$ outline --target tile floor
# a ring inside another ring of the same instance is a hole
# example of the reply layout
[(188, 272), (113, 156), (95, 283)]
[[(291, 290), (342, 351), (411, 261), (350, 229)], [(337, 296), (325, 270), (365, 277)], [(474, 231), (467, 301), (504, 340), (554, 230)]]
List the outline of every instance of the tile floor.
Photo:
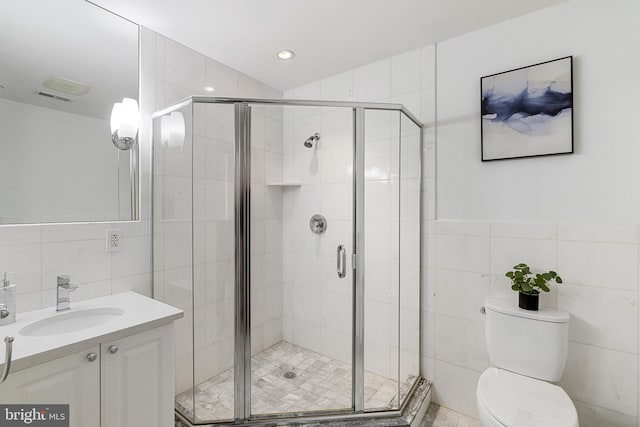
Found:
[(435, 404), (431, 404), (428, 409), (424, 419), (419, 427), (482, 427), (479, 421), (475, 419), (446, 408), (439, 406)]
[[(351, 406), (351, 366), (290, 343), (282, 341), (252, 357), (252, 411), (256, 414), (263, 414), (346, 408)], [(233, 419), (233, 369), (229, 369), (196, 386), (195, 404), (197, 421)], [(397, 403), (397, 381), (373, 373), (365, 372), (365, 407), (369, 409), (380, 409), (393, 408)], [(188, 391), (176, 396), (176, 407), (186, 415), (191, 413), (189, 408), (193, 408), (193, 394)], [(407, 386), (413, 383), (413, 377), (403, 384), (402, 396), (406, 393)], [(296, 375), (292, 378), (286, 378), (284, 374), (291, 373)]]

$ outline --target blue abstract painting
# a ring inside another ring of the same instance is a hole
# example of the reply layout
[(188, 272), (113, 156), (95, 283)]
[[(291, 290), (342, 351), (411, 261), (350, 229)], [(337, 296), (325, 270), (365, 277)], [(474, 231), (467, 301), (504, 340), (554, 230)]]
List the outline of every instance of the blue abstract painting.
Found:
[(492, 75), (481, 78), (481, 112), (482, 161), (558, 154), (573, 153), (573, 124), (572, 56), (554, 60)]

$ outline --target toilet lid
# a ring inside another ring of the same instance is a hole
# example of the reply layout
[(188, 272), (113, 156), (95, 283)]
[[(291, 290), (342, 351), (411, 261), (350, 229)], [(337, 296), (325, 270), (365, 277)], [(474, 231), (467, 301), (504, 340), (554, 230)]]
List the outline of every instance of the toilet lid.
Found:
[(489, 368), (481, 376), (478, 383), (477, 396), (479, 403), (497, 420), (505, 426), (520, 427), (578, 427), (578, 418), (574, 405), (563, 389), (550, 383), (496, 368)]

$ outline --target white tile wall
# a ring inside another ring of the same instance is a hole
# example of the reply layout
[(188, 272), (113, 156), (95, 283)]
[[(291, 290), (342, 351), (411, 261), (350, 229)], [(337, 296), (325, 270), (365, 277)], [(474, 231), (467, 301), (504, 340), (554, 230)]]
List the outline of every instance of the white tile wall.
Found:
[(479, 372), (468, 368), (452, 364), (436, 359), (433, 364), (434, 398), (445, 406), (453, 408), (462, 413), (473, 415), (476, 410), (475, 396), (477, 383), (480, 376)]
[[(282, 265), (283, 291), (282, 296), (283, 318), (283, 339), (348, 363), (351, 363), (351, 276), (349, 268), (345, 279), (338, 279), (335, 270), (335, 252), (338, 244), (345, 244), (348, 252), (351, 247), (351, 223), (352, 201), (351, 174), (352, 152), (346, 144), (350, 141), (352, 133), (351, 112), (339, 109), (305, 107), (301, 108), (285, 108), (283, 130), (283, 176), (285, 181), (302, 182), (300, 187), (274, 187), (268, 190), (281, 195)], [(351, 96), (352, 78), (351, 74), (337, 76), (327, 85), (314, 84), (296, 91), (290, 97), (319, 100), (322, 94), (348, 100)], [(327, 231), (321, 235), (312, 234), (309, 228), (309, 217), (320, 212), (329, 219)], [(316, 132), (321, 133), (321, 139), (311, 149), (303, 147), (303, 141)]]
[[(187, 141), (182, 149), (164, 149), (155, 146), (154, 180), (154, 287), (156, 298), (185, 309), (185, 319), (175, 325), (178, 339), (176, 384), (178, 393), (231, 367), (233, 362), (234, 294), (233, 258), (234, 238), (233, 205), (234, 135), (233, 107), (199, 103), (193, 109), (193, 129), (190, 112), (185, 113), (188, 128)], [(282, 250), (281, 195), (265, 185), (265, 181), (282, 181), (282, 112), (255, 106), (252, 118), (252, 256), (252, 349), (255, 354), (282, 339)], [(149, 113), (191, 95), (204, 94), (203, 85), (215, 86), (215, 96), (243, 96), (259, 98), (279, 98), (280, 93), (253, 79), (164, 37), (143, 29), (143, 63), (152, 68), (148, 90), (154, 94), (154, 104), (148, 107)], [(113, 264), (127, 273), (141, 275), (136, 266), (143, 254), (130, 259), (114, 258)], [(141, 242), (132, 242), (131, 246), (140, 248)]]
[[(393, 96), (409, 93), (415, 93), (421, 89), (421, 50), (414, 50), (392, 57), (391, 60), (391, 68), (390, 72), (391, 84), (390, 94)], [(419, 110), (411, 109), (417, 113)]]
[(636, 417), (627, 415), (600, 407), (591, 405), (578, 401), (574, 401), (578, 414), (580, 425), (582, 427), (600, 427), (604, 426), (611, 427), (637, 427)]
[[(72, 301), (92, 298), (129, 290), (135, 290), (146, 295), (150, 295), (150, 232), (127, 223), (102, 223), (84, 224), (73, 224), (6, 226), (0, 227), (0, 271), (16, 272), (9, 276), (12, 282), (17, 284), (18, 301), (17, 305), (18, 313), (55, 305), (56, 276), (65, 274), (71, 276), (73, 283), (80, 287), (72, 296)], [(106, 249), (106, 231), (112, 229), (128, 229), (129, 237), (122, 233), (120, 251), (108, 253)], [(143, 227), (148, 228), (148, 220)]]
[[(636, 426), (638, 421), (638, 305), (639, 237), (637, 224), (578, 223), (447, 220), (435, 220), (436, 135), (433, 126), (436, 120), (435, 95), (437, 46), (426, 47), (337, 75), (285, 93), (285, 97), (302, 98), (320, 95), (326, 99), (393, 101), (403, 103), (421, 118), (426, 125), (423, 135), (422, 212), (422, 337), (422, 375), (435, 381), (435, 400), (439, 403), (476, 417), (475, 392), (477, 379), (489, 362), (483, 340), (484, 317), (479, 310), (487, 296), (516, 301), (517, 297), (502, 274), (522, 260), (539, 269), (555, 269), (565, 278), (565, 284), (552, 287), (551, 293), (542, 296), (542, 305), (568, 310), (572, 316), (570, 331), (571, 349), (567, 371), (561, 383), (576, 403), (582, 426)], [(373, 300), (384, 302), (386, 297), (383, 281), (387, 271), (377, 264), (367, 266), (367, 271), (375, 272), (376, 280), (371, 282)], [(385, 118), (378, 118), (378, 126), (368, 123), (366, 134), (385, 138)], [(462, 177), (470, 188), (474, 188), (472, 175)], [(388, 352), (379, 355), (387, 363)], [(439, 98), (452, 94), (438, 93)], [(463, 207), (465, 199), (456, 203)]]
[(558, 268), (563, 270), (564, 278), (568, 283), (629, 290), (637, 290), (638, 271), (637, 267), (638, 249), (637, 244), (628, 244), (601, 242), (572, 241), (558, 240)]
[(390, 58), (355, 69), (353, 72), (354, 90), (354, 99), (364, 101), (375, 101), (389, 102), (391, 94), (391, 63)]
[[(471, 370), (478, 375), (489, 365), (483, 338), (484, 317), (478, 312), (486, 297), (506, 299), (517, 305), (517, 294), (509, 289), (508, 279), (502, 276), (516, 263), (525, 262), (537, 270), (555, 269), (563, 278), (565, 283), (552, 286), (552, 293), (542, 295), (541, 304), (565, 310), (571, 314), (569, 337), (570, 349), (566, 372), (560, 384), (577, 404), (582, 423), (586, 425), (636, 425), (638, 402), (638, 228), (637, 224), (531, 223), (449, 221), (437, 220), (426, 238), (435, 242), (435, 278), (428, 283), (427, 320), (427, 330), (423, 330), (423, 339), (433, 343), (435, 349), (423, 355), (423, 373), (434, 370), (436, 397), (444, 405), (475, 416), (475, 395), (451, 395), (458, 377), (469, 376)], [(440, 374), (442, 368), (448, 375)]]
[[(541, 269), (556, 268), (566, 281), (542, 300), (544, 304), (571, 312), (569, 363), (561, 384), (575, 401), (582, 426), (638, 426), (638, 306), (639, 236), (637, 224), (435, 221), (436, 134), (431, 126), (436, 119), (435, 100), (436, 46), (427, 46), (287, 92), (286, 97), (403, 102), (427, 124), (423, 134), (422, 215), (422, 373), (435, 381), (435, 399), (441, 404), (475, 416), (475, 386), (481, 371), (488, 365), (481, 335), (484, 324), (478, 309), (487, 295), (516, 301), (501, 273), (521, 260)], [(140, 223), (0, 226), (0, 270), (16, 271), (19, 312), (53, 305), (52, 290), (56, 274), (71, 274), (81, 286), (74, 297), (79, 299), (132, 289), (145, 294), (151, 293), (150, 252), (150, 183), (149, 118), (152, 110), (197, 92), (206, 84), (216, 86), (216, 96), (278, 96), (277, 92), (212, 60), (143, 28), (142, 32), (141, 103), (144, 124), (141, 130), (142, 206)], [(342, 360), (348, 359), (350, 342), (339, 313), (350, 303), (341, 281), (334, 278), (334, 260), (330, 250), (341, 236), (331, 226), (314, 259), (308, 256), (318, 242), (303, 240), (308, 212), (324, 206), (333, 215), (342, 215), (331, 197), (339, 193), (328, 187), (316, 207), (311, 196), (300, 189), (256, 189), (255, 195), (264, 201), (263, 217), (273, 220), (265, 230), (265, 243), (256, 242), (265, 272), (264, 305), (258, 310), (264, 321), (261, 346), (282, 336)], [(300, 178), (305, 185), (323, 181), (309, 152), (300, 142), (321, 127), (323, 135), (322, 146), (328, 149), (350, 135), (348, 114), (310, 109), (278, 115), (268, 111), (256, 118), (264, 127), (263, 152), (264, 168), (258, 182), (280, 179), (280, 163), (285, 178)], [(190, 271), (177, 262), (186, 250), (178, 245), (168, 247), (156, 241), (156, 258), (175, 267), (155, 277), (156, 290), (177, 305), (189, 308)], [(122, 251), (105, 253), (105, 231), (110, 228), (123, 229)], [(210, 279), (230, 276), (227, 261), (207, 262), (204, 273)], [(172, 199), (155, 206), (157, 216), (162, 209), (183, 217), (184, 200)], [(190, 378), (191, 356), (178, 351), (178, 378)], [(207, 350), (207, 372), (221, 369), (220, 363), (230, 356)], [(382, 279), (371, 294), (372, 300), (383, 305), (389, 296)], [(338, 162), (325, 176), (338, 183), (345, 175), (344, 164)], [(158, 236), (177, 239), (178, 226), (157, 227)], [(224, 294), (207, 296), (208, 301), (220, 301), (216, 313), (228, 306)], [(189, 333), (179, 334), (178, 350), (190, 348)], [(183, 332), (191, 330), (193, 312), (177, 325)], [(220, 117), (220, 122), (210, 122), (213, 130), (232, 125), (228, 117)], [(390, 352), (379, 352), (379, 366), (389, 366)], [(280, 226), (283, 231), (283, 256), (275, 239)], [(209, 261), (216, 260), (219, 247), (205, 249)], [(374, 338), (383, 339), (389, 325), (383, 322)], [(301, 119), (293, 126), (278, 128), (283, 120)], [(205, 323), (220, 324), (209, 317), (211, 310), (204, 317)], [(196, 333), (213, 334), (223, 332), (197, 329)], [(334, 227), (347, 231), (347, 221)], [(222, 159), (214, 155), (208, 160), (214, 164)], [(231, 349), (230, 342), (217, 348)], [(178, 180), (166, 185), (180, 187)], [(385, 267), (376, 272), (385, 277)], [(276, 318), (282, 308), (282, 323)], [(277, 143), (285, 135), (283, 148)], [(204, 320), (199, 312), (196, 323)], [(377, 129), (367, 129), (369, 136)], [(209, 179), (228, 178), (216, 175)]]
[[(296, 339), (296, 325), (303, 324), (310, 327), (309, 333), (319, 333), (322, 353), (350, 362), (350, 290), (344, 286), (350, 279), (350, 271), (345, 279), (337, 279), (335, 271), (335, 247), (342, 242), (347, 246), (347, 253), (351, 252), (352, 204), (352, 151), (353, 119), (351, 110), (304, 108), (285, 113), (284, 134), (284, 176), (302, 182), (301, 188), (283, 192), (284, 265), (285, 289), (284, 311), (285, 321), (284, 334), (286, 339)], [(399, 114), (371, 110), (366, 112), (365, 193), (365, 300), (365, 369), (394, 378), (400, 373), (402, 379), (419, 371), (419, 280), (420, 214), (419, 135), (406, 120), (400, 121)], [(431, 88), (434, 82), (422, 83), (422, 50), (416, 50), (285, 92), (287, 98), (316, 98), (328, 100), (368, 100), (403, 103), (416, 114), (420, 115), (422, 87)], [(299, 298), (305, 298), (297, 291), (310, 286), (320, 288), (323, 295), (320, 300), (322, 319), (316, 318), (312, 307), (304, 306), (304, 310), (295, 311)], [(308, 232), (308, 217), (319, 211), (329, 217), (329, 227), (325, 235), (316, 238)], [(302, 146), (302, 141), (317, 130), (323, 135), (320, 143), (312, 152)], [(349, 330), (324, 322), (328, 318), (343, 319)], [(298, 337), (313, 345), (317, 344), (308, 335)], [(399, 151), (398, 136), (402, 130), (402, 156)], [(399, 322), (409, 325), (398, 334)], [(317, 267), (322, 268), (322, 276), (317, 275)], [(287, 308), (289, 303), (294, 307), (293, 312)], [(329, 340), (332, 335), (341, 338)]]
[(434, 355), (437, 360), (446, 361), (451, 364), (468, 368), (481, 372), (489, 366), (489, 362), (484, 339), (484, 326), (482, 322), (477, 322), (469, 320), (436, 314), (436, 326), (437, 324)]
[[(131, 290), (151, 296), (151, 233), (150, 210), (150, 163), (151, 159), (149, 118), (152, 111), (164, 103), (166, 89), (156, 82), (168, 75), (177, 83), (176, 74), (187, 72), (183, 69), (167, 73), (160, 63), (160, 55), (156, 55), (157, 41), (153, 33), (143, 28), (142, 41), (140, 103), (143, 120), (139, 137), (141, 178), (140, 187), (140, 222), (46, 224), (42, 225), (0, 226), (0, 271), (15, 271), (13, 281), (17, 283), (18, 313), (55, 305), (55, 284), (57, 275), (68, 274), (80, 288), (72, 295), (72, 301), (96, 297)], [(112, 229), (121, 230), (121, 244), (119, 252), (106, 253), (106, 231)], [(172, 54), (180, 55), (180, 49), (175, 45)]]
[(637, 352), (638, 342), (638, 322), (634, 321), (638, 316), (637, 291), (618, 290), (598, 287), (574, 285), (569, 283), (557, 287), (558, 297), (558, 305), (572, 314), (572, 323), (570, 331), (570, 339), (574, 341), (611, 349), (633, 353)]

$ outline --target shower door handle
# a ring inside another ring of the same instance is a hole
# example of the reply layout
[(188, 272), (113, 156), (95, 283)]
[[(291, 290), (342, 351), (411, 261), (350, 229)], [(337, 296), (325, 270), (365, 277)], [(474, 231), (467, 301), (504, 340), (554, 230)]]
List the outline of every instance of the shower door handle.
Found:
[(344, 278), (346, 275), (346, 251), (344, 245), (339, 245), (337, 248), (337, 273), (339, 278)]

